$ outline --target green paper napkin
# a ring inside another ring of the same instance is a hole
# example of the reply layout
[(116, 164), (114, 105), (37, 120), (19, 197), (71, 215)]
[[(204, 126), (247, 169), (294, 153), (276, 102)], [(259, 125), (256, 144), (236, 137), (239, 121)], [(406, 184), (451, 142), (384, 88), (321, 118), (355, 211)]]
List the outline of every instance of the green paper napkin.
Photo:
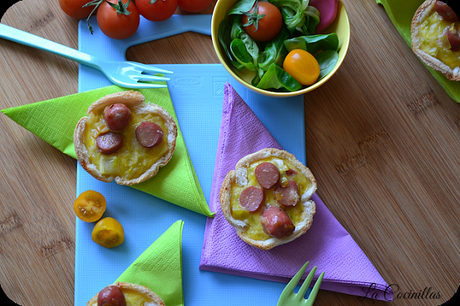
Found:
[[(3, 113), (22, 126), (47, 142), (62, 152), (76, 159), (73, 141), (73, 135), (75, 127), (80, 118), (86, 115), (87, 109), (91, 103), (108, 94), (128, 90), (124, 88), (113, 85), (106, 87), (35, 103), (1, 110)], [(175, 151), (172, 158), (168, 164), (160, 169), (157, 175), (146, 181), (130, 187), (140, 190), (174, 204), (207, 216), (214, 216), (208, 206), (190, 158), (180, 129), (172, 102), (167, 87), (157, 89), (143, 89), (137, 90), (145, 96), (147, 102), (152, 102), (165, 108), (175, 120), (178, 128), (178, 132)]]
[[(411, 22), (416, 10), (425, 0), (376, 0), (377, 3), (382, 4), (391, 20), (398, 31), (411, 49)], [(433, 76), (453, 100), (460, 103), (460, 82), (450, 81), (442, 74), (425, 65)]]
[(182, 281), (182, 239), (183, 221), (177, 221), (164, 233), (129, 266), (119, 277), (115, 282), (126, 282), (141, 285), (147, 287), (158, 295), (167, 306), (180, 306), (184, 304)]

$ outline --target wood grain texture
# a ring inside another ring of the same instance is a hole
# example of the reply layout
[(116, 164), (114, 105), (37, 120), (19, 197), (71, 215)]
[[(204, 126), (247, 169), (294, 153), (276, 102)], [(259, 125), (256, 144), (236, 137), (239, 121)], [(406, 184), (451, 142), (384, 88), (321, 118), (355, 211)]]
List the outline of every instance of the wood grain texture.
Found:
[[(453, 295), (459, 283), (460, 267), (460, 211), (458, 207), (460, 196), (460, 106), (450, 99), (408, 47), (393, 26), (383, 8), (374, 1), (343, 0), (349, 14), (352, 33), (349, 52), (342, 66), (327, 84), (305, 96), (307, 161), (318, 182), (318, 193), (326, 205), (353, 237), (388, 283), (398, 285), (400, 293), (421, 291), (426, 288), (440, 292), (441, 300), (397, 298), (391, 305), (439, 305)], [(58, 151), (5, 116), (1, 114), (0, 177), (0, 283), (9, 297), (21, 305), (73, 305), (75, 241), (75, 217), (71, 207), (75, 198), (76, 174), (76, 161)], [(78, 63), (45, 52), (0, 39), (0, 108), (6, 108), (77, 93)], [(1, 22), (74, 48), (78, 48), (77, 21), (66, 16), (60, 9), (57, 0), (26, 0), (18, 3), (8, 10)], [(130, 48), (127, 53), (128, 59), (148, 63), (218, 63), (210, 37), (194, 33), (185, 33)], [(389, 303), (331, 292), (320, 291), (315, 305), (389, 305)], [(202, 13), (212, 13), (211, 7)]]

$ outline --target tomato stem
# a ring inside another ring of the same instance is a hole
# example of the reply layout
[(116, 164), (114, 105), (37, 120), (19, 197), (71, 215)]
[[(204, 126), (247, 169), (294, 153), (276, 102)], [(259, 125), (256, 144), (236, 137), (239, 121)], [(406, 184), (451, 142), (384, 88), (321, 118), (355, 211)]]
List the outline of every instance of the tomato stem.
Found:
[(114, 4), (106, 0), (103, 1), (105, 1), (112, 7), (114, 8), (119, 15), (123, 14), (125, 15), (129, 15), (132, 13), (128, 11), (127, 8), (130, 3), (131, 0), (127, 0), (129, 1), (125, 4), (122, 0), (118, 0), (118, 4)]
[(248, 22), (242, 26), (245, 27), (252, 25), (253, 23), (255, 27), (256, 32), (258, 28), (258, 21), (264, 17), (265, 17), (265, 14), (258, 14), (258, 0), (256, 0), (254, 7), (253, 13), (250, 13), (250, 9), (248, 12), (240, 12), (242, 13), (248, 17)]
[(87, 25), (89, 30), (92, 35), (94, 32), (91, 25), (90, 26), (89, 20), (90, 18), (100, 5), (101, 3), (105, 1), (106, 0), (93, 0), (84, 5), (83, 8), (86, 7), (91, 6), (95, 6), (87, 18)]

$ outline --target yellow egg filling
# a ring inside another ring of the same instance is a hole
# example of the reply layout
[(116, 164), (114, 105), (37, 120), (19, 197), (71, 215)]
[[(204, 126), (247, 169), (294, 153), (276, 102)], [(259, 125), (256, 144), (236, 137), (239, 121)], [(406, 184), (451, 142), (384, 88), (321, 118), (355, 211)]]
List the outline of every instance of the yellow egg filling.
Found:
[(127, 306), (143, 306), (147, 304), (152, 302), (152, 300), (145, 295), (133, 290), (126, 289), (122, 289), (122, 291), (125, 297), (127, 304)]
[[(242, 187), (234, 182), (231, 185), (231, 211), (233, 218), (244, 221), (248, 225), (245, 230), (245, 233), (252, 239), (262, 241), (272, 238), (264, 232), (260, 220), (260, 216), (266, 206), (274, 206), (281, 207), (289, 216), (295, 226), (301, 221), (301, 218), (304, 208), (300, 201), (293, 207), (282, 206), (275, 198), (274, 193), (276, 186), (264, 191), (265, 195), (263, 206), (258, 211), (251, 213), (240, 205), (239, 198), (242, 190), (249, 186), (260, 186), (255, 176), (255, 169), (260, 163), (269, 162), (277, 166), (280, 171), (280, 184), (283, 185), (289, 180), (294, 180), (297, 184), (300, 197), (301, 195), (311, 187), (311, 182), (308, 178), (301, 174), (300, 170), (294, 167), (288, 160), (284, 160), (276, 157), (270, 157), (250, 164), (248, 171), (248, 184)], [(293, 169), (298, 173), (294, 176), (288, 176), (284, 173), (290, 169)]]
[[(89, 161), (95, 165), (102, 175), (109, 176), (119, 176), (128, 180), (138, 178), (157, 161), (167, 153), (168, 149), (167, 139), (168, 131), (166, 123), (164, 119), (158, 115), (152, 114), (137, 114), (131, 110), (131, 119), (129, 124), (121, 133), (123, 140), (123, 144), (120, 150), (112, 154), (106, 155), (102, 154), (97, 147), (96, 142), (97, 136), (109, 132), (107, 125), (103, 116), (103, 109), (98, 112), (89, 114), (89, 118), (86, 122), (86, 127), (84, 132), (85, 144), (89, 154)], [(158, 124), (162, 129), (164, 133), (162, 143), (156, 147), (150, 148), (146, 148), (140, 145), (136, 138), (135, 130), (144, 120)]]
[(460, 51), (456, 51), (454, 52), (450, 50), (450, 44), (447, 37), (447, 30), (448, 30), (455, 25), (459, 28), (460, 23), (454, 23), (443, 20), (441, 16), (434, 10), (432, 14), (422, 22), (419, 32), (420, 49), (426, 53), (438, 59), (451, 68), (460, 67)]

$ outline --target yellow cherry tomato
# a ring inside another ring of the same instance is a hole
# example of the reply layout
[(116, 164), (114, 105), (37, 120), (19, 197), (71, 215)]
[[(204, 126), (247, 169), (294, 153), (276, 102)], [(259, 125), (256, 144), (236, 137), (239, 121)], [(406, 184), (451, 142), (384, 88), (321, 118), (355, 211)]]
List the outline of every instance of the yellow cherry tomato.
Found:
[(317, 80), (320, 74), (320, 68), (318, 62), (314, 56), (308, 52), (304, 50), (300, 49), (294, 49), (288, 53), (283, 63), (283, 69), (301, 84), (306, 86), (314, 84)]
[(86, 222), (95, 222), (101, 218), (106, 209), (106, 200), (104, 196), (100, 193), (96, 191), (89, 190), (84, 192), (78, 196), (74, 203), (74, 210), (78, 218)]
[(98, 244), (104, 247), (108, 248), (112, 248), (118, 246), (122, 244), (124, 240), (124, 230), (121, 224), (115, 219), (110, 217), (106, 217), (97, 222), (92, 232), (92, 240)]

